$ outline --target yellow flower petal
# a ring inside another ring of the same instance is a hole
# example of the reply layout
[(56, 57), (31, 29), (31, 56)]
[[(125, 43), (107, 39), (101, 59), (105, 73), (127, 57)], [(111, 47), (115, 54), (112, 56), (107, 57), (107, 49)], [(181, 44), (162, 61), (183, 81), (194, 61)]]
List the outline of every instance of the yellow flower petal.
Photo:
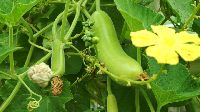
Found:
[(180, 45), (180, 46), (176, 48), (176, 50), (181, 57), (186, 61), (193, 61), (199, 57), (200, 57), (200, 46), (198, 46), (194, 44), (184, 44)]
[(175, 51), (168, 48), (160, 45), (155, 45), (157, 46), (151, 46), (146, 49), (146, 52), (148, 56), (154, 57), (157, 61), (158, 63), (167, 64), (173, 65), (177, 64), (179, 60), (178, 55)]
[(185, 31), (183, 31), (179, 33), (176, 33), (176, 36), (179, 42), (181, 43), (185, 43), (192, 42), (196, 44), (200, 44), (200, 39), (197, 34), (191, 34)]
[(173, 38), (175, 34), (175, 30), (171, 28), (169, 28), (165, 26), (157, 25), (159, 26), (154, 26), (152, 25), (151, 27), (154, 33), (155, 33), (161, 38)]
[(146, 30), (140, 30), (142, 31), (132, 32), (130, 34), (133, 45), (135, 45), (137, 47), (144, 47), (148, 46), (153, 45), (155, 44), (157, 39), (157, 35), (153, 33)]

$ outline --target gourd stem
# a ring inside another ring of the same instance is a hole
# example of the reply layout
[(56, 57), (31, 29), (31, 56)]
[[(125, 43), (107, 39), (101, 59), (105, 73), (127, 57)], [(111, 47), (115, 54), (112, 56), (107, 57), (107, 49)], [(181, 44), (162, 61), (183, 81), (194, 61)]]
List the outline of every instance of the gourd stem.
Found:
[(33, 46), (43, 50), (47, 52), (51, 52), (51, 50), (49, 50), (44, 47), (38, 45), (32, 42), (31, 41), (29, 38), (28, 42)]
[(67, 26), (69, 29), (70, 26), (68, 20), (67, 21), (67, 16), (70, 4), (70, 0), (66, 0), (65, 7), (63, 14), (62, 21), (61, 31), (61, 35), (60, 36), (62, 42), (64, 40), (65, 30)]
[(139, 88), (137, 86), (135, 89), (135, 100), (136, 112), (140, 112), (140, 106), (139, 93)]
[(53, 39), (54, 41), (56, 39), (57, 29), (57, 25), (64, 13), (65, 12), (61, 12), (57, 17), (53, 23), (52, 31)]
[(84, 14), (88, 19), (92, 17), (91, 16), (88, 11), (84, 8), (83, 7), (82, 11)]
[(19, 81), (18, 80), (17, 84), (10, 95), (3, 103), (0, 108), (0, 112), (3, 112), (7, 107), (15, 96), (19, 90), (21, 86), (21, 82)]
[(92, 4), (92, 5), (89, 10), (89, 13), (92, 13), (95, 8), (96, 2), (95, 0)]
[(160, 112), (161, 108), (160, 106), (158, 107), (157, 108), (156, 112)]
[(145, 92), (143, 88), (140, 88), (140, 90), (144, 97), (149, 107), (151, 112), (155, 112), (155, 111), (150, 99), (147, 94), (146, 91)]
[(141, 66), (141, 48), (137, 48), (137, 61)]
[[(13, 52), (10, 52), (9, 54), (10, 68), (10, 72), (11, 76), (15, 77), (14, 74), (14, 61)], [(9, 26), (9, 47), (12, 48), (14, 47), (13, 36), (13, 26)]]
[(53, 22), (49, 24), (36, 33), (33, 35), (33, 38), (36, 38), (46, 31), (48, 28), (52, 27), (53, 23)]
[[(43, 96), (39, 95), (31, 90), (29, 87), (30, 86), (27, 86), (25, 82), (24, 82), (22, 78), (23, 78), (23, 76), (19, 76), (18, 74), (18, 78), (21, 83), (22, 83), (29, 92), (32, 97), (32, 94), (39, 97), (40, 98), (39, 101), (41, 101), (42, 97)], [(25, 73), (26, 75), (26, 72)]]
[(66, 39), (66, 43), (68, 41), (76, 25), (80, 15), (80, 7), (81, 1), (79, 1), (76, 5), (76, 13), (73, 21), (72, 22), (71, 26), (68, 31), (64, 38), (65, 41)]
[(111, 78), (110, 80), (109, 76), (107, 76), (107, 90), (108, 94), (112, 94), (111, 85)]
[[(21, 21), (24, 26), (25, 26), (28, 31), (28, 33), (29, 39), (33, 40), (35, 43), (37, 40), (37, 38), (33, 38), (33, 32), (28, 22), (26, 21), (22, 18)], [(31, 58), (34, 50), (34, 46), (32, 44), (31, 46), (28, 53), (24, 66), (25, 67), (27, 67), (29, 65), (30, 61)]]
[(100, 5), (100, 0), (96, 0), (96, 10), (99, 11), (101, 10)]

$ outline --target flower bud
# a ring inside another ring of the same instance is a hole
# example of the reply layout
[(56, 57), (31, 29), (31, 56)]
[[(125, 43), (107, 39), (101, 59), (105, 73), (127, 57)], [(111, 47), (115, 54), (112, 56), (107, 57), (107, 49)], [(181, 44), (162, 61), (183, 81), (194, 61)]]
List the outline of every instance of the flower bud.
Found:
[(29, 68), (28, 72), (28, 76), (30, 80), (31, 80), (35, 83), (36, 83), (41, 87), (45, 87), (49, 84), (48, 83), (52, 77), (53, 75), (53, 74), (50, 68), (47, 64), (43, 63), (39, 63), (41, 64), (35, 65)]

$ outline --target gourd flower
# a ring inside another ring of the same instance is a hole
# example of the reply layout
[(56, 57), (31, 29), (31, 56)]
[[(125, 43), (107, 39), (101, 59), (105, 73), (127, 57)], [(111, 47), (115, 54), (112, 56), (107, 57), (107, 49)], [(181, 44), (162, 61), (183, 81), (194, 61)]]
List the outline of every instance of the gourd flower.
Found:
[(160, 26), (151, 26), (153, 33), (149, 31), (145, 30), (144, 30), (133, 32), (130, 33), (131, 38), (133, 45), (135, 45), (137, 47), (147, 47), (146, 50), (146, 54), (151, 57), (154, 57), (157, 61), (158, 63), (163, 64), (167, 64), (174, 65), (178, 63), (179, 61), (179, 55), (186, 61), (193, 61), (199, 57), (200, 57), (200, 48), (199, 43), (200, 45), (200, 40), (197, 34), (191, 34), (185, 31), (183, 31), (176, 33), (174, 29), (159, 25)]

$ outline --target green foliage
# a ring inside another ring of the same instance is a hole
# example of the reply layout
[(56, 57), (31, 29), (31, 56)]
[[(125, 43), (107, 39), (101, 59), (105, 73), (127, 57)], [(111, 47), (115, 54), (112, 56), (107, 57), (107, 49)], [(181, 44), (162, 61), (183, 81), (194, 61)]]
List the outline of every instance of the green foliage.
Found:
[[(155, 81), (151, 83), (152, 89), (153, 92), (157, 101), (158, 109), (165, 105), (170, 103), (177, 102), (189, 99), (194, 97), (200, 94), (200, 84), (195, 80), (192, 77), (189, 73), (188, 69), (183, 65), (182, 64), (178, 64), (173, 66), (169, 65), (163, 65), (166, 72), (167, 73), (161, 73), (158, 79)], [(162, 65), (157, 64), (157, 63), (154, 59), (150, 58), (148, 58), (149, 68), (150, 74), (156, 74), (159, 72), (160, 68)]]
[(152, 25), (156, 25), (161, 24), (164, 18), (161, 14), (154, 12), (151, 10), (145, 7), (134, 3), (129, 0), (115, 0), (115, 2), (119, 11), (120, 11), (129, 27), (132, 30), (130, 31), (135, 31), (145, 29), (150, 29), (151, 24)]
[[(193, 6), (195, 0), (0, 0), (0, 112), (29, 112), (31, 107), (27, 108), (30, 101), (34, 101), (40, 105), (33, 108), (33, 112), (106, 112), (107, 106), (108, 85), (106, 81), (107, 77), (117, 73), (126, 74), (127, 70), (123, 71), (124, 68), (135, 69), (129, 65), (132, 61), (126, 62), (120, 59), (122, 51), (125, 51), (129, 58), (137, 59), (137, 57), (141, 58), (141, 66), (146, 73), (138, 75), (137, 80), (131, 81), (127, 78), (125, 86), (117, 83), (114, 81), (121, 81), (122, 76), (112, 81), (111, 91), (116, 98), (117, 107), (119, 112), (136, 112), (136, 108), (142, 112), (168, 112), (168, 107), (180, 108), (182, 105), (187, 112), (198, 111), (199, 105), (200, 86), (199, 75), (200, 71), (199, 69), (200, 63), (199, 59), (190, 63), (184, 62), (182, 59), (179, 64), (173, 66), (159, 64), (152, 58), (146, 56), (145, 49), (141, 48), (140, 51), (130, 42), (130, 32), (147, 29), (151, 31), (151, 25), (169, 25), (174, 24), (176, 31), (186, 30), (187, 29), (200, 35), (200, 20), (194, 17), (199, 16), (200, 3)], [(27, 75), (31, 66), (44, 62), (50, 67), (54, 66), (55, 71), (61, 68), (65, 69), (64, 73), (60, 72), (58, 80), (52, 80), (56, 77), (52, 77), (47, 87), (43, 88), (32, 82)], [(108, 21), (98, 21), (99, 17), (95, 18), (96, 22), (90, 20), (92, 15), (98, 8), (108, 14), (101, 19), (111, 18), (110, 25), (107, 25)], [(100, 42), (102, 43), (102, 54), (108, 53), (103, 59), (109, 61), (110, 68), (115, 68), (116, 73), (107, 68), (105, 63), (98, 59), (99, 53), (96, 45)], [(52, 51), (57, 48), (53, 55), (65, 60), (65, 64), (57, 58), (53, 58), (56, 64), (52, 64)], [(100, 36), (95, 35), (94, 24), (99, 24), (98, 29), (102, 29), (98, 33)], [(62, 51), (62, 55), (58, 56), (58, 50)], [(81, 23), (90, 23), (89, 27)], [(114, 31), (110, 26), (115, 27), (116, 35)], [(55, 90), (61, 94), (54, 94)], [(116, 57), (120, 57), (117, 60), (113, 61)], [(139, 90), (139, 96), (135, 93)], [(61, 43), (54, 42), (55, 39)], [(119, 65), (126, 65), (123, 68)], [(105, 38), (100, 41), (100, 37)], [(117, 42), (117, 47), (113, 44)], [(53, 43), (57, 46), (52, 47)], [(119, 53), (115, 54), (116, 51), (120, 51)], [(105, 35), (109, 35), (106, 39)], [(62, 47), (58, 48), (59, 44)], [(110, 47), (113, 50), (109, 51)], [(62, 31), (62, 38), (60, 35)]]
[(180, 22), (185, 23), (187, 20), (191, 15), (194, 9), (194, 1), (192, 0), (167, 0), (168, 3), (171, 7), (177, 16), (180, 20)]
[(7, 0), (3, 1), (1, 0), (0, 3), (1, 4), (0, 11), (0, 22), (3, 23), (10, 25), (15, 25), (25, 13), (29, 10), (35, 5), (36, 5), (39, 0)]

